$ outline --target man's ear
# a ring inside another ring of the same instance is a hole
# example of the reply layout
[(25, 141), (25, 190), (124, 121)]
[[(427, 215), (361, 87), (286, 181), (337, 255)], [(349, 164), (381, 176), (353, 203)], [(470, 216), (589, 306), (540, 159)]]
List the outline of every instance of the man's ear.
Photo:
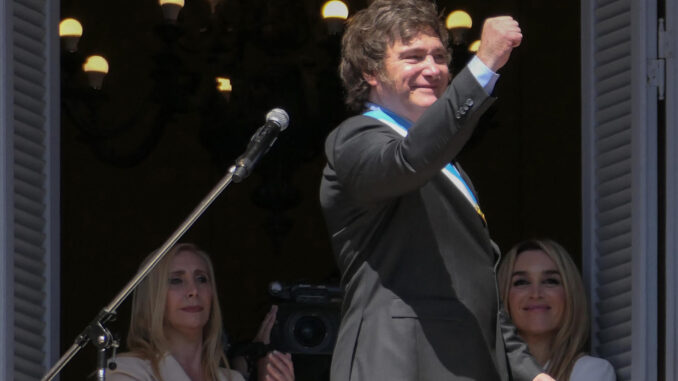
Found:
[(364, 79), (370, 86), (375, 87), (377, 84), (377, 80), (376, 76), (368, 73), (363, 72), (363, 74), (362, 74)]

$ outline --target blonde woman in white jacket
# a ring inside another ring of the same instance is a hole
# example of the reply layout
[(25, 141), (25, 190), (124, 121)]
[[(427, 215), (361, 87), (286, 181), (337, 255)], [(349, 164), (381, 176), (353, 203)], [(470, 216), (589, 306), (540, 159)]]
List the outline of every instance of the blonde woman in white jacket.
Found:
[[(117, 356), (115, 369), (108, 373), (107, 380), (114, 381), (244, 381), (243, 375), (230, 369), (222, 347), (222, 321), (215, 280), (213, 267), (208, 255), (192, 244), (178, 244), (171, 250), (140, 285), (134, 293), (130, 325), (127, 341), (129, 352)], [(276, 354), (267, 357), (267, 371), (259, 378), (269, 381), (287, 381), (294, 380), (290, 355)]]
[(530, 352), (547, 373), (558, 381), (615, 381), (616, 377), (613, 367), (607, 360), (587, 355), (585, 349), (589, 332), (589, 320), (586, 297), (582, 280), (578, 270), (567, 251), (559, 244), (550, 240), (528, 240), (513, 247), (502, 260), (498, 273), (499, 288), (505, 307), (520, 335), (527, 344)]

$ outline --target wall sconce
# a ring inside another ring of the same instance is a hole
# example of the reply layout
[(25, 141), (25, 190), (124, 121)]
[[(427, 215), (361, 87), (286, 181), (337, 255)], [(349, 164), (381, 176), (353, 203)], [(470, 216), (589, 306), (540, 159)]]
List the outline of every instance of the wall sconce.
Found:
[(465, 35), (468, 30), (472, 27), (472, 20), (469, 14), (461, 10), (457, 10), (450, 13), (446, 19), (446, 25), (447, 29), (451, 31), (453, 37), (452, 41), (454, 45), (462, 45), (465, 41)]
[(83, 65), (83, 69), (87, 75), (88, 81), (91, 87), (97, 90), (101, 89), (102, 83), (104, 78), (108, 72), (109, 68), (107, 60), (103, 57), (98, 55), (93, 55), (88, 57)]
[(468, 50), (469, 52), (474, 54), (477, 53), (478, 50), (480, 46), (481, 41), (479, 40), (475, 40), (469, 45)]
[(232, 91), (232, 87), (230, 79), (226, 77), (216, 77), (217, 86), (217, 90), (222, 94), (227, 102), (230, 100), (230, 96)]
[[(153, 32), (145, 42), (151, 49), (140, 50), (145, 55), (142, 66), (134, 63), (136, 50), (121, 51), (122, 46), (96, 47), (94, 52), (83, 44), (75, 54), (66, 53), (65, 40), (61, 57), (61, 106), (63, 125), (78, 136), (78, 144), (87, 144), (96, 159), (115, 168), (128, 168), (139, 165), (158, 147), (166, 133), (174, 133), (188, 126), (191, 134), (203, 145), (219, 168), (227, 169), (248, 143), (255, 128), (262, 123), (262, 109), (280, 105), (294, 116), (295, 128), (279, 138), (287, 144), (278, 144), (258, 167), (261, 184), (255, 188), (252, 198), (257, 206), (270, 211), (267, 225), (275, 250), (279, 250), (290, 229), (292, 219), (285, 213), (300, 202), (300, 195), (291, 182), (292, 172), (322, 152), (325, 135), (346, 116), (341, 96), (341, 83), (336, 73), (339, 58), (338, 39), (327, 32), (340, 33), (349, 14), (348, 1), (311, 2), (295, 0), (257, 1), (220, 1), (213, 14), (208, 12), (207, 1), (195, 2), (174, 0), (150, 1), (141, 17), (156, 21), (142, 24), (141, 33)], [(125, 81), (128, 70), (139, 76), (139, 84)], [(101, 57), (84, 57), (105, 52), (112, 61), (108, 63)], [(104, 31), (114, 38), (113, 19)], [(87, 38), (88, 47), (98, 43)], [(258, 21), (260, 28), (253, 28), (252, 21)], [(111, 65), (114, 75), (106, 77)], [(82, 25), (90, 25), (84, 17)], [(199, 121), (196, 132), (193, 123)], [(158, 7), (162, 8), (163, 22)]]
[(66, 18), (60, 22), (59, 27), (59, 34), (62, 40), (67, 51), (71, 53), (77, 51), (77, 46), (81, 36), (82, 36), (83, 32), (82, 26), (79, 21), (73, 18)]
[(327, 24), (328, 29), (329, 33), (333, 35), (341, 33), (345, 22), (348, 17), (348, 9), (347, 5), (343, 2), (338, 0), (333, 0), (325, 3), (322, 8), (322, 16)]
[(178, 14), (184, 6), (184, 0), (158, 0), (162, 10), (164, 19), (167, 23), (172, 24), (176, 24), (178, 18)]

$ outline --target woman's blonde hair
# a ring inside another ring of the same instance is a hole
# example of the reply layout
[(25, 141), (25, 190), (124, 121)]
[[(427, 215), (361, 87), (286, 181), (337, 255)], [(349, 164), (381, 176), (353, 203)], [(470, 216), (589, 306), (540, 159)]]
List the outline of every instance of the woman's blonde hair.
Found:
[[(159, 362), (169, 350), (169, 344), (164, 331), (166, 299), (168, 288), (171, 260), (179, 253), (187, 251), (196, 254), (205, 261), (208, 269), (209, 281), (212, 288), (212, 300), (209, 319), (203, 330), (202, 363), (202, 370), (209, 380), (217, 380), (220, 362), (228, 367), (222, 345), (222, 320), (213, 267), (212, 263), (208, 255), (193, 244), (187, 243), (181, 243), (174, 246), (149, 274), (134, 292), (129, 333), (127, 337), (127, 344), (130, 352), (142, 358), (150, 361), (152, 368), (158, 379), (162, 381), (159, 370)], [(145, 259), (144, 264), (152, 257), (153, 253)]]
[(589, 320), (587, 300), (581, 276), (578, 269), (565, 249), (556, 242), (546, 239), (533, 239), (519, 243), (510, 250), (502, 260), (497, 274), (500, 292), (505, 305), (506, 312), (510, 314), (509, 298), (508, 297), (511, 286), (511, 278), (517, 257), (524, 251), (537, 250), (544, 252), (555, 264), (560, 274), (565, 294), (565, 305), (561, 325), (556, 334), (551, 348), (550, 359), (546, 371), (557, 380), (567, 380), (577, 359), (585, 353), (589, 331)]

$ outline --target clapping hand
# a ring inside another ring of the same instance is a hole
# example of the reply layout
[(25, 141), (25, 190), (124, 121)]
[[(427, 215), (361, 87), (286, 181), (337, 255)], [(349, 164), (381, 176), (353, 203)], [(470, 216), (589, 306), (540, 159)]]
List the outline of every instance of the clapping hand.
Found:
[[(292, 359), (290, 354), (283, 353), (276, 351), (268, 353), (265, 357), (258, 360), (257, 364), (258, 368), (259, 381), (294, 381), (294, 369)], [(278, 307), (273, 305), (262, 322), (260, 327), (253, 341), (256, 342), (261, 342), (266, 345), (270, 345), (270, 335), (272, 328), (275, 324)]]

